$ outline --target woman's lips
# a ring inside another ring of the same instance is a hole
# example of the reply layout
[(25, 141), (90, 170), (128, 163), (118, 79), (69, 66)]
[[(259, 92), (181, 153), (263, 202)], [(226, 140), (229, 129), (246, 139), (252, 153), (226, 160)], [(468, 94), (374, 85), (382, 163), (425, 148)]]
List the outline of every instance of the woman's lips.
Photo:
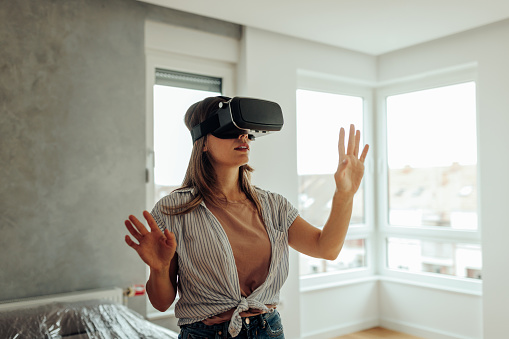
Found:
[(248, 151), (250, 149), (248, 144), (242, 144), (235, 148), (235, 150), (244, 151)]

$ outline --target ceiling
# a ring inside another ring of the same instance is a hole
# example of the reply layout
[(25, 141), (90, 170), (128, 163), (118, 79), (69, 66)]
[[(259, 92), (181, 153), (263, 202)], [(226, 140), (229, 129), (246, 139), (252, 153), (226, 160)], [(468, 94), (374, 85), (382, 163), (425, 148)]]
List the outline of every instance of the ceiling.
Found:
[(292, 36), (348, 49), (372, 55), (378, 55), (457, 33), (509, 18), (509, 0), (258, 0), (254, 1), (240, 0), (139, 0), (146, 2), (187, 12)]

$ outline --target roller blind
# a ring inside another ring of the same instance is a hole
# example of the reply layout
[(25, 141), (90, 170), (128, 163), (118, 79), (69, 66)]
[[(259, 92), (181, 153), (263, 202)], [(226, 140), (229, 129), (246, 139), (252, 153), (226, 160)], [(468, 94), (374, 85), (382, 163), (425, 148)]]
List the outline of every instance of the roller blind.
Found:
[(207, 91), (222, 93), (222, 79), (220, 78), (213, 77), (196, 74), (175, 71), (156, 68), (155, 78), (156, 77), (155, 81), (156, 85), (160, 85), (184, 88)]

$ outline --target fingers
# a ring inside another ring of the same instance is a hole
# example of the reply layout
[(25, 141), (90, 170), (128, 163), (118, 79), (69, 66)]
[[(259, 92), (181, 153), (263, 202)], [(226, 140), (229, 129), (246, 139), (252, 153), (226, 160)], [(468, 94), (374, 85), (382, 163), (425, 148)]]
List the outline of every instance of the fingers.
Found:
[(150, 228), (152, 232), (161, 232), (161, 231), (158, 226), (151, 214), (147, 211), (146, 210), (142, 212), (145, 219), (146, 219)]
[(339, 159), (342, 159), (345, 154), (345, 131), (343, 127), (340, 128), (339, 140), (338, 145)]
[[(347, 150), (346, 154), (355, 156), (356, 158), (359, 156), (359, 152), (361, 140), (361, 134), (359, 130), (355, 130), (355, 127), (352, 123), (350, 126), (348, 143)], [(340, 160), (342, 155), (344, 155), (344, 146), (341, 145), (344, 145), (344, 131), (342, 127), (340, 131)], [(368, 145), (365, 145), (359, 159), (364, 163), (369, 147)], [(343, 154), (341, 151), (342, 148)], [(341, 140), (342, 138), (343, 136), (343, 140)]]
[(356, 157), (358, 156), (360, 143), (360, 132), (358, 129), (355, 134), (355, 139), (354, 156)]
[(350, 125), (349, 137), (348, 141), (347, 154), (350, 155), (354, 154), (355, 146), (355, 128), (353, 124)]
[(364, 163), (366, 157), (369, 149), (369, 145), (367, 143), (364, 147), (364, 148), (359, 159), (360, 159), (361, 162)]
[(170, 232), (167, 228), (164, 231), (164, 235), (166, 239), (166, 244), (171, 247), (175, 247), (176, 249), (176, 241), (174, 233)]
[(133, 237), (139, 242), (140, 240), (143, 236), (134, 228), (129, 220), (126, 220), (125, 223), (126, 227)]
[(171, 246), (175, 246), (176, 248), (176, 239), (174, 233), (171, 232), (167, 229), (165, 229), (164, 235), (166, 239), (166, 243)]
[(127, 234), (125, 237), (125, 241), (127, 244), (129, 246), (135, 250), (137, 251), (139, 247), (140, 246), (133, 241), (132, 240)]
[[(130, 233), (139, 241), (140, 237), (141, 237), (149, 233), (149, 232), (143, 223), (141, 223), (134, 215), (130, 215), (128, 220), (125, 221), (125, 224)], [(162, 233), (154, 219), (151, 214), (147, 211), (143, 211), (143, 216), (147, 221), (152, 232), (157, 232)]]
[(131, 215), (130, 214), (129, 219), (130, 221), (142, 236), (148, 233), (148, 231), (146, 228), (135, 216)]

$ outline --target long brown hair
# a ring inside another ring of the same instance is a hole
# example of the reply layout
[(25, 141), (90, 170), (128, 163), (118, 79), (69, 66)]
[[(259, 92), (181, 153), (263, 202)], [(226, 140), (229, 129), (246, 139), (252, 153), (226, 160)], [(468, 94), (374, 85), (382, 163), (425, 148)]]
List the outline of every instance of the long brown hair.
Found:
[[(207, 136), (204, 136), (194, 142), (193, 147), (188, 166), (182, 185), (178, 190), (188, 188), (195, 188), (195, 194), (192, 199), (178, 206), (165, 206), (163, 212), (169, 215), (181, 215), (189, 213), (195, 209), (204, 200), (218, 206), (224, 205), (226, 201), (226, 197), (219, 189), (215, 172), (209, 157), (208, 152), (203, 151)], [(219, 103), (228, 101), (223, 97), (209, 97), (190, 106), (185, 115), (184, 120), (186, 127), (191, 131), (193, 127), (207, 119), (210, 116), (219, 108)], [(251, 184), (251, 173), (254, 169), (247, 164), (239, 167), (238, 185), (240, 190), (245, 194), (247, 198), (255, 204), (258, 213), (262, 218), (261, 205), (254, 188)]]

